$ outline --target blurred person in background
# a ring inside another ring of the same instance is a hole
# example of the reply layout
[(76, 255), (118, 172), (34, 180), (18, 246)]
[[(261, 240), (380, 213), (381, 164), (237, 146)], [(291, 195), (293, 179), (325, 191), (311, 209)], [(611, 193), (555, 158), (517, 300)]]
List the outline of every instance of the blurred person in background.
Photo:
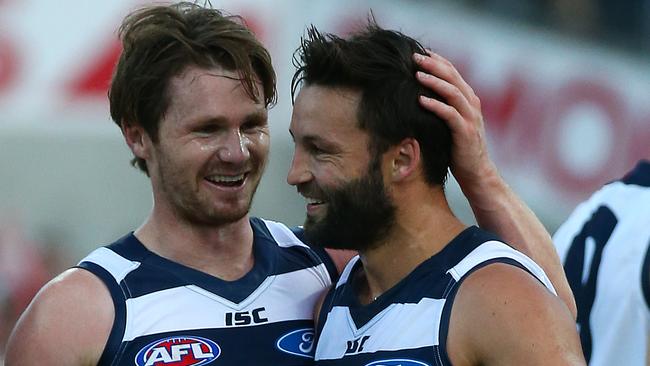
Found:
[[(459, 124), (482, 136), (479, 99), (451, 64), (436, 54), (427, 54), (419, 42), (399, 32), (382, 29), (371, 19), (367, 27), (345, 38), (319, 32), (315, 27), (310, 28), (297, 55), (298, 69), (293, 78), (292, 91), (295, 100), (290, 129), (296, 147), (288, 179), (308, 201), (305, 237), (318, 246), (359, 251), (359, 255), (347, 264), (335, 286), (327, 293), (317, 318), (317, 342), (315, 360), (317, 365), (584, 365), (584, 361), (572, 314), (558, 296), (540, 266), (502, 241), (496, 234), (462, 223), (450, 209), (443, 189), (452, 160), (452, 134), (447, 124)], [(479, 164), (467, 170), (455, 170), (456, 177), (492, 181), (498, 173), (488, 164)], [(414, 58), (432, 74), (419, 80), (435, 92), (426, 90), (414, 75), (418, 67)], [(423, 93), (422, 106), (416, 102)], [(485, 149), (480, 156), (487, 161)], [(545, 234), (542, 243), (550, 238)]]
[(61, 270), (63, 261), (57, 251), (57, 245), (47, 245), (27, 238), (22, 224), (9, 214), (2, 214), (0, 221), (0, 277), (0, 361), (4, 352), (4, 348), (11, 329), (20, 315), (40, 288), (57, 273)]
[[(124, 49), (114, 75), (109, 96), (112, 115), (135, 157), (134, 164), (149, 176), (155, 204), (143, 225), (114, 243), (91, 252), (77, 267), (66, 271), (43, 287), (19, 321), (8, 344), (7, 365), (96, 365), (130, 363), (152, 365), (161, 362), (209, 362), (216, 359), (226, 364), (311, 365), (313, 354), (313, 308), (319, 296), (337, 276), (337, 268), (350, 254), (334, 254), (334, 260), (324, 251), (301, 243), (302, 231), (272, 221), (249, 217), (250, 204), (264, 169), (269, 149), (267, 110), (275, 100), (275, 77), (267, 51), (237, 17), (226, 17), (218, 11), (186, 2), (172, 5), (146, 7), (127, 16), (120, 31)], [(558, 290), (566, 283), (559, 262), (545, 229), (497, 175), (487, 182), (472, 174), (461, 179), (461, 186), (477, 209), (477, 219), (490, 214), (484, 225), (502, 235), (514, 236), (512, 242), (545, 264)], [(454, 151), (455, 171), (488, 170), (494, 167), (484, 154), (484, 145), (461, 144)], [(453, 127), (461, 141), (479, 142), (473, 124), (481, 120), (479, 110), (467, 127), (459, 120)]]
[(577, 322), (584, 354), (590, 366), (618, 365), (637, 366), (650, 364), (648, 343), (650, 336), (650, 160), (642, 160), (629, 173), (619, 180), (606, 184), (586, 201), (577, 206), (575, 210), (554, 234), (553, 239), (563, 261), (566, 275), (575, 297), (578, 311)]

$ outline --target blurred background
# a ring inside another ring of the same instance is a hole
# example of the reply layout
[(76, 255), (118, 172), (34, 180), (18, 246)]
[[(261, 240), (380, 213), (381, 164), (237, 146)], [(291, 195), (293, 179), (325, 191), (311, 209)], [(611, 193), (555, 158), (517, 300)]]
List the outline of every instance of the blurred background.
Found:
[[(314, 24), (324, 31), (345, 34), (364, 22), (371, 8), (380, 25), (405, 32), (453, 62), (482, 99), (491, 153), (504, 176), (553, 232), (575, 206), (600, 185), (625, 173), (642, 157), (650, 157), (650, 0), (508, 0), (388, 1), (212, 0), (213, 6), (242, 16), (271, 51), (279, 79), (279, 104), (270, 112), (272, 147), (270, 163), (254, 203), (254, 214), (294, 225), (302, 223), (304, 202), (285, 181), (293, 149), (288, 130), (291, 106), (289, 86), (293, 68), (290, 60), (306, 26)], [(63, 270), (75, 264), (93, 248), (108, 243), (139, 226), (152, 207), (148, 179), (129, 165), (130, 154), (117, 127), (109, 118), (106, 94), (111, 72), (121, 49), (115, 32), (123, 16), (145, 2), (133, 0), (90, 1), (80, 0), (0, 0), (0, 364), (7, 335), (16, 319), (41, 285)], [(471, 213), (453, 180), (448, 189), (453, 209), (468, 223), (472, 223)]]

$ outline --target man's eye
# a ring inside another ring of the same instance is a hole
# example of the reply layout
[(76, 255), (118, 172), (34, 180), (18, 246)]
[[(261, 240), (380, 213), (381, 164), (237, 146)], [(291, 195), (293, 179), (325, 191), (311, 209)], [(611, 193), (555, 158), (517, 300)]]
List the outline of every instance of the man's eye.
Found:
[(260, 120), (255, 120), (244, 123), (241, 127), (242, 131), (253, 131), (257, 130), (266, 126), (266, 121)]
[(242, 131), (252, 131), (257, 129), (261, 126), (259, 124), (255, 123), (247, 123), (241, 126)]
[(310, 145), (309, 147), (309, 151), (313, 154), (322, 154), (326, 152), (325, 150), (318, 146), (314, 145)]
[(196, 132), (200, 134), (211, 134), (217, 132), (218, 128), (217, 126), (211, 125), (206, 125), (208, 126), (203, 126), (196, 129), (195, 132)]

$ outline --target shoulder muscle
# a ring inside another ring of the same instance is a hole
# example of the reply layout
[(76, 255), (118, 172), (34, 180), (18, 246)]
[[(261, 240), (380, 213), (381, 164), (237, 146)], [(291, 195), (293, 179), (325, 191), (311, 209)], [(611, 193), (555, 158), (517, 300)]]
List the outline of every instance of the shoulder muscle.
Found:
[(496, 263), (479, 269), (468, 276), (460, 286), (452, 309), (447, 347), (449, 357), (455, 365), (549, 365), (582, 365), (584, 362), (575, 324), (571, 315), (560, 299), (551, 293), (534, 277), (520, 268), (508, 264)]
[[(114, 306), (107, 288), (96, 276), (83, 269), (70, 269), (53, 279), (40, 290), (20, 318), (8, 341), (6, 360), (7, 366), (54, 364), (77, 365), (95, 365), (101, 356), (112, 326), (114, 315)], [(34, 345), (38, 345), (38, 352), (34, 352)]]

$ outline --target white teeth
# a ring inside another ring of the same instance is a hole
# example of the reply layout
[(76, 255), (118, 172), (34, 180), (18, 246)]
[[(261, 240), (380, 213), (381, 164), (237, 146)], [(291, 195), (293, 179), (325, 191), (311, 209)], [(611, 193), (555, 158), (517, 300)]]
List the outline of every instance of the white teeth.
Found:
[(215, 175), (207, 177), (208, 180), (218, 183), (223, 183), (236, 182), (244, 179), (245, 175), (246, 174), (242, 174), (235, 176)]
[(306, 197), (307, 203), (310, 204), (321, 204), (325, 202), (314, 198), (312, 198)]

